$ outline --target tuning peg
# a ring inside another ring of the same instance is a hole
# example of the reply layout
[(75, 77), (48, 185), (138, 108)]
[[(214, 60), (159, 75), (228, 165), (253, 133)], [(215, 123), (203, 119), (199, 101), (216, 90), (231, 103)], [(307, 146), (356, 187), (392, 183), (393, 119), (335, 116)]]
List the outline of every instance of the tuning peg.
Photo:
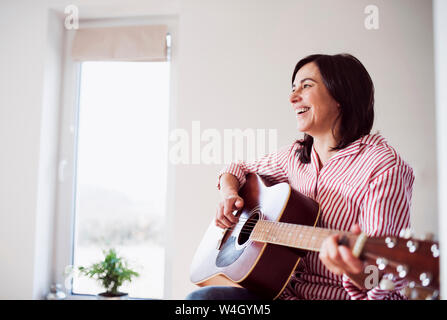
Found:
[(417, 249), (419, 245), (417, 241), (412, 240), (408, 240), (410, 241), (407, 241), (406, 245), (408, 248), (410, 253), (414, 253)]
[(386, 237), (385, 240), (385, 242), (388, 248), (394, 248), (397, 243), (397, 239), (393, 237)]
[(420, 274), (419, 278), (421, 282), (422, 286), (426, 287), (430, 285), (432, 279), (432, 275), (431, 274), (427, 272), (426, 274), (425, 272)]
[(439, 248), (437, 244), (433, 244), (431, 247), (431, 251), (433, 255), (434, 258), (438, 258), (440, 254)]
[(384, 270), (388, 264), (388, 260), (382, 257), (376, 259), (376, 263), (378, 267), (379, 270)]
[(400, 278), (405, 278), (407, 276), (408, 272), (408, 267), (404, 265), (398, 265), (396, 269), (397, 272)]
[(403, 238), (408, 239), (412, 237), (412, 232), (410, 228), (406, 228), (408, 229), (402, 229), (399, 234), (399, 237)]

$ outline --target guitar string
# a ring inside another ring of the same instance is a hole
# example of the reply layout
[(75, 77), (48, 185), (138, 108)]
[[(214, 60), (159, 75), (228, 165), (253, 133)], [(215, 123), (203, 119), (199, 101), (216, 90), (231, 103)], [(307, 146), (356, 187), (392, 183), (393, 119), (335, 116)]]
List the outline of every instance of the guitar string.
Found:
[[(224, 230), (227, 231), (233, 232), (236, 228), (240, 227), (241, 229), (240, 234), (249, 235), (253, 233), (254, 228), (259, 221), (266, 221), (271, 223), (275, 223), (277, 221), (271, 221), (263, 219), (265, 215), (261, 212), (258, 213), (262, 216), (254, 219), (253, 215), (246, 218), (239, 217), (237, 223), (230, 227)], [(280, 222), (281, 224), (290, 226), (292, 225), (299, 228), (302, 228), (302, 230), (293, 230), (295, 231), (299, 231), (300, 239), (306, 240), (307, 236), (313, 239), (321, 238), (322, 239), (334, 233), (330, 230), (326, 229), (321, 229), (319, 233), (326, 233), (322, 236), (315, 234), (316, 230), (309, 226), (292, 224), (288, 223)], [(283, 232), (286, 230), (276, 230), (271, 233), (274, 234), (279, 232), (274, 232), (276, 231)], [(242, 227), (239, 225), (243, 223), (246, 223)], [(256, 211), (257, 207), (256, 207), (251, 211)], [(245, 227), (249, 227), (248, 231)], [(311, 234), (308, 234), (310, 230)], [(267, 230), (269, 228), (266, 226)], [(290, 233), (290, 230), (287, 231)]]
[[(343, 233), (343, 231), (337, 230), (325, 229), (323, 228), (313, 227), (306, 225), (302, 225), (290, 223), (274, 221), (270, 220), (261, 219), (247, 218), (249, 219), (244, 219), (240, 220), (232, 226), (228, 228), (224, 229), (227, 231), (232, 231), (236, 229), (241, 223), (251, 219), (254, 221), (245, 223), (241, 229), (242, 231), (245, 226), (246, 226), (254, 228), (259, 221), (264, 221), (271, 224), (275, 225), (275, 223), (280, 223), (279, 228), (285, 228), (280, 226), (282, 225), (293, 226), (296, 228), (301, 228), (303, 229), (298, 231), (305, 233), (311, 232), (312, 233), (318, 232), (319, 233), (326, 233), (330, 234), (339, 233)], [(253, 229), (252, 229), (248, 231), (250, 234)], [(269, 226), (265, 226), (266, 229)]]
[[(286, 241), (291, 240), (295, 242), (300, 241), (305, 242), (303, 241), (309, 242), (314, 241), (321, 241), (325, 239), (326, 237), (321, 236), (317, 236), (309, 234), (304, 234), (300, 233), (298, 239), (295, 235), (295, 238), (287, 239), (283, 239), (280, 237), (285, 235), (284, 234), (280, 235), (276, 234), (265, 235), (266, 239), (262, 239), (266, 241), (271, 240), (281, 240)], [(239, 234), (249, 235), (253, 234), (250, 232), (240, 232)], [(270, 237), (270, 239), (267, 238)]]
[[(328, 233), (323, 236), (317, 235), (315, 233), (316, 230), (310, 229), (304, 230), (293, 230), (296, 231), (301, 231), (299, 232), (300, 236), (299, 235), (300, 239), (312, 238), (310, 239), (314, 240), (319, 239), (323, 239), (329, 235), (333, 234), (332, 233), (329, 229), (328, 231), (323, 230), (319, 230), (320, 233)], [(248, 234), (248, 235), (252, 234), (254, 229), (254, 226), (260, 221), (267, 221), (269, 220), (258, 220), (254, 219), (255, 221), (256, 222), (244, 224), (244, 226), (248, 225), (253, 228), (253, 229), (249, 230), (244, 230), (244, 227), (242, 227), (240, 232), (238, 233), (241, 234)], [(234, 231), (239, 223), (238, 222), (235, 226), (225, 229), (225, 232), (230, 231)], [(280, 232), (279, 233), (286, 231), (286, 230), (276, 230)], [(287, 231), (289, 233), (292, 231), (288, 230)], [(268, 221), (270, 222), (274, 223), (274, 221)], [(301, 227), (303, 226), (298, 225), (297, 226)], [(311, 231), (311, 234), (309, 234), (309, 231)], [(292, 224), (287, 224), (290, 225), (294, 225)], [(308, 227), (309, 226), (305, 226), (303, 227)], [(275, 233), (274, 231), (273, 234)]]
[[(253, 230), (255, 226), (256, 226), (258, 222), (249, 222), (251, 223), (245, 223), (241, 228), (243, 231), (244, 229), (253, 228), (250, 230)], [(237, 223), (231, 227), (224, 229), (227, 231), (232, 231), (239, 227), (240, 225), (241, 224)], [(302, 232), (314, 231), (316, 230), (312, 230), (307, 229), (303, 230), (299, 230)], [(298, 228), (303, 227), (299, 225), (298, 224), (296, 228)], [(279, 227), (276, 228), (286, 228), (288, 227), (283, 227)], [(265, 226), (265, 228), (269, 228), (269, 226)], [(266, 220), (262, 220), (260, 221), (264, 221)], [(292, 225), (294, 224), (289, 224)], [(303, 226), (306, 227), (308, 226)], [(248, 228), (245, 228), (246, 227)]]
[[(299, 237), (295, 236), (295, 238), (288, 239), (286, 240), (299, 241), (304, 241), (309, 242), (314, 241), (320, 241), (324, 240), (327, 236), (331, 235), (330, 233), (326, 235), (316, 235), (303, 233), (299, 233)], [(284, 240), (280, 237), (285, 235), (283, 234), (277, 234), (273, 233), (269, 235), (263, 234), (268, 238), (269, 236), (271, 241), (272, 240)], [(253, 234), (250, 232), (240, 232), (239, 234), (249, 235)], [(274, 237), (274, 239), (273, 239), (270, 237)], [(270, 239), (265, 239), (265, 240), (269, 240)]]
[[(275, 224), (276, 223), (281, 223), (281, 225), (294, 226), (298, 227), (299, 228), (312, 228), (312, 227), (304, 225), (298, 225), (289, 223), (273, 221), (258, 219), (252, 219), (253, 220), (252, 222), (248, 222), (243, 225), (243, 227), (248, 226), (248, 227), (252, 227), (254, 228), (259, 221), (265, 221), (269, 223)], [(239, 221), (232, 226), (228, 228), (225, 229), (228, 231), (233, 230), (244, 222), (251, 219), (246, 219), (245, 221)]]
[[(299, 237), (300, 240), (311, 240), (315, 241), (318, 240), (322, 240), (326, 238), (322, 236), (315, 236), (315, 235), (299, 233), (300, 236)], [(240, 234), (249, 235), (253, 233), (251, 232), (247, 232), (243, 231), (243, 232), (238, 233)], [(277, 235), (273, 234), (269, 236), (279, 237), (282, 235)]]
[[(262, 219), (263, 216), (261, 212), (261, 219), (252, 217), (246, 218), (240, 218), (236, 224), (229, 228), (225, 229), (225, 234), (227, 231), (232, 232), (239, 226), (241, 229), (239, 234), (248, 235), (252, 235), (256, 224), (260, 221), (265, 221), (273, 224), (276, 223), (280, 223), (283, 225), (294, 226), (302, 230), (271, 230), (268, 226), (264, 226), (267, 232), (274, 231), (268, 235), (264, 234), (266, 237), (270, 236), (270, 239), (266, 239), (260, 240), (268, 242), (268, 240), (283, 240), (279, 237), (285, 236), (284, 232), (288, 234), (286, 235), (293, 238), (287, 240), (300, 241), (306, 241), (309, 246), (311, 241), (321, 241), (325, 239), (329, 236), (335, 234), (339, 234), (344, 233), (338, 230), (324, 229), (320, 228), (316, 229), (306, 225), (300, 225), (288, 223), (273, 221)], [(298, 232), (294, 240), (291, 231), (295, 232), (298, 231)], [(246, 222), (251, 219), (253, 221)], [(241, 223), (244, 226), (240, 227)], [(314, 233), (318, 231), (319, 234)], [(244, 228), (247, 226), (249, 228)], [(264, 231), (264, 228), (261, 230)]]
[[(294, 226), (299, 228), (303, 228), (307, 229), (310, 228), (314, 231), (315, 231), (312, 227), (304, 225), (300, 225), (282, 222), (272, 221), (268, 220), (256, 219), (252, 219), (253, 220), (252, 222), (248, 222), (243, 225), (243, 227), (247, 226), (250, 227), (254, 227), (259, 221), (263, 221), (274, 224), (276, 223), (280, 223), (281, 224), (280, 227), (281, 229), (281, 225)], [(245, 221), (239, 221), (230, 227), (225, 229), (229, 231), (232, 230), (233, 230), (244, 222), (251, 219), (246, 219)]]
[[(247, 218), (243, 218), (239, 217), (237, 222), (235, 224), (225, 230), (232, 231), (237, 228), (236, 227), (242, 223), (246, 222), (245, 225), (243, 226), (254, 227), (260, 221), (265, 221), (271, 223), (281, 223), (282, 225), (295, 226), (299, 228), (303, 228), (306, 230), (301, 230), (301, 232), (306, 232), (310, 231), (313, 232), (317, 231), (313, 227), (306, 225), (302, 225), (290, 223), (281, 222), (269, 220), (262, 219), (265, 215), (261, 212), (260, 211), (261, 217), (261, 219), (257, 218), (253, 218), (253, 214)], [(342, 232), (338, 230), (335, 230), (318, 228), (320, 233), (322, 232), (326, 232), (332, 235), (334, 231), (337, 232)], [(252, 211), (256, 210), (257, 208), (256, 206)], [(252, 222), (248, 222), (246, 221), (252, 220)], [(247, 232), (251, 234), (251, 230)]]

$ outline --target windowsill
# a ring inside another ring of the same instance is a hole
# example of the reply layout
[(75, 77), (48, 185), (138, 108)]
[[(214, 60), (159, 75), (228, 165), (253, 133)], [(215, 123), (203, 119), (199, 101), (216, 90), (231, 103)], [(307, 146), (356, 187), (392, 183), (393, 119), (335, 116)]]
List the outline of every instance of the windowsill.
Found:
[(74, 294), (67, 294), (67, 296), (65, 300), (97, 300), (97, 297), (94, 295), (75, 294)]
[[(66, 296), (65, 300), (100, 300), (95, 296), (97, 295), (81, 294), (67, 294), (67, 298)], [(128, 297), (127, 299), (123, 299), (123, 301), (128, 300), (160, 300), (162, 299), (146, 298), (142, 298)]]

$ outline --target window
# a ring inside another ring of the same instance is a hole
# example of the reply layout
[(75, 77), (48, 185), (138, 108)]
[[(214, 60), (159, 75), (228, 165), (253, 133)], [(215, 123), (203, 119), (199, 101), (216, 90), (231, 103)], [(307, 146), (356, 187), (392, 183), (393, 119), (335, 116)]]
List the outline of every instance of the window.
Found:
[[(169, 62), (83, 62), (81, 68), (81, 75), (79, 99), (79, 117), (75, 193), (75, 220), (73, 262), (75, 266), (87, 266), (103, 258), (102, 250), (112, 247), (116, 248), (119, 254), (127, 259), (130, 266), (141, 275), (130, 283), (125, 283), (119, 291), (128, 292), (131, 297), (146, 298), (162, 298), (164, 289), (165, 251), (164, 237), (165, 221), (165, 204), (167, 184), (169, 104)], [(104, 291), (95, 280), (74, 276), (71, 291), (76, 294), (95, 294)]]

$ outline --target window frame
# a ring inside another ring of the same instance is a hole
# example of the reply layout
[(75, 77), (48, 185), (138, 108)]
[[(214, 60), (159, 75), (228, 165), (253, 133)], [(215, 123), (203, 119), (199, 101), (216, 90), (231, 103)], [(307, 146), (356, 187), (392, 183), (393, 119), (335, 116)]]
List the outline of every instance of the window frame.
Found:
[[(75, 33), (71, 30), (64, 30), (63, 77), (61, 100), (61, 111), (59, 127), (58, 164), (56, 196), (56, 201), (53, 267), (53, 282), (61, 284), (65, 291), (65, 268), (74, 263), (74, 234), (75, 222), (77, 150), (79, 115), (79, 107), (80, 87), (82, 63), (71, 60), (71, 49)], [(176, 95), (177, 52), (176, 47), (178, 31), (177, 16), (159, 16), (157, 17), (147, 17), (112, 19), (80, 20), (80, 27), (110, 27), (132, 25), (164, 24), (168, 26), (168, 33), (170, 37), (170, 47), (168, 47), (168, 59), (170, 63), (169, 104), (169, 118), (168, 129), (170, 133), (175, 126)], [(175, 170), (175, 166), (168, 162), (167, 171), (167, 185), (165, 203), (166, 212), (165, 217), (166, 224), (165, 235), (165, 265), (163, 299), (169, 298), (172, 293), (172, 268), (171, 264), (173, 248), (172, 240), (173, 213)], [(84, 294), (74, 294), (71, 287), (66, 293), (68, 299), (89, 299), (95, 296)]]

